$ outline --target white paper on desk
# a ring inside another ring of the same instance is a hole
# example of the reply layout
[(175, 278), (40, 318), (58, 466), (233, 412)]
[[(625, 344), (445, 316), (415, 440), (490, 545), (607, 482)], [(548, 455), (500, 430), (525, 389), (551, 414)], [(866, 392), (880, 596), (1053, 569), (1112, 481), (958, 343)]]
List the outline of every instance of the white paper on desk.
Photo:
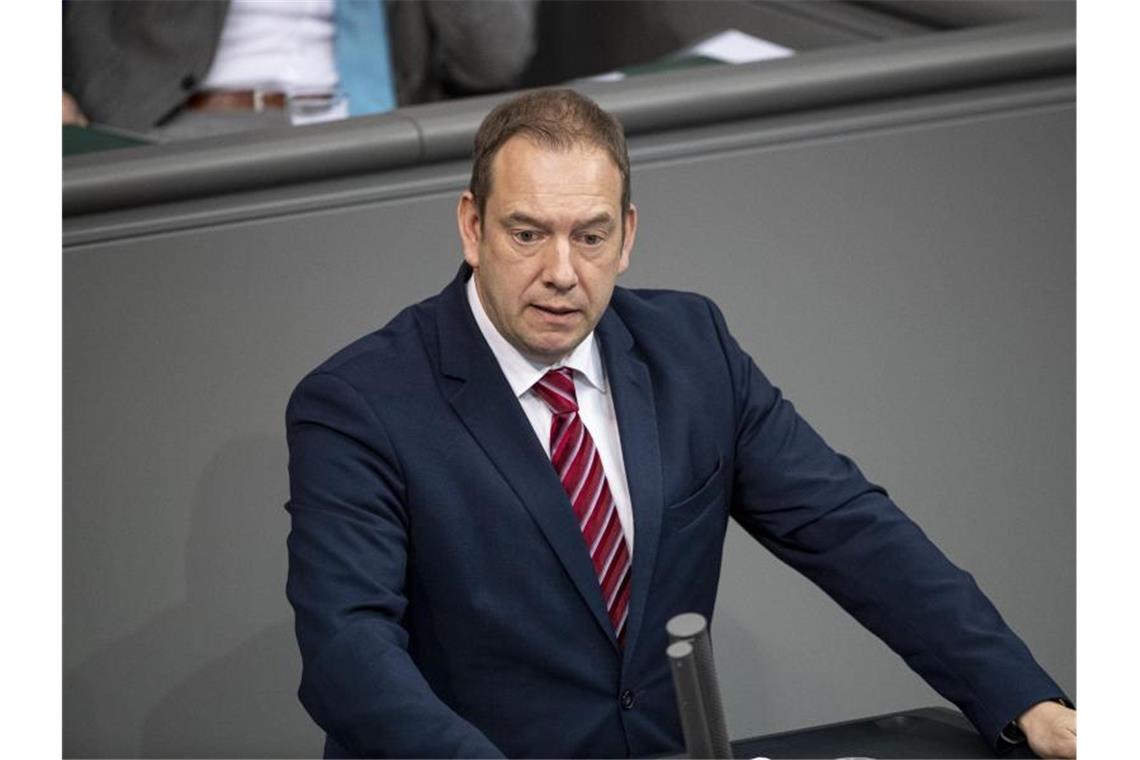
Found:
[[(672, 54), (667, 58), (682, 58), (698, 56), (730, 64), (741, 64), (786, 57), (793, 55), (793, 50), (734, 29), (730, 29), (715, 34), (691, 46)], [(628, 76), (622, 71), (612, 71), (588, 77), (583, 81), (613, 82), (625, 80)]]
[(786, 57), (794, 54), (793, 50), (734, 29), (730, 29), (713, 36), (686, 49), (687, 53), (699, 55), (732, 64), (741, 64)]

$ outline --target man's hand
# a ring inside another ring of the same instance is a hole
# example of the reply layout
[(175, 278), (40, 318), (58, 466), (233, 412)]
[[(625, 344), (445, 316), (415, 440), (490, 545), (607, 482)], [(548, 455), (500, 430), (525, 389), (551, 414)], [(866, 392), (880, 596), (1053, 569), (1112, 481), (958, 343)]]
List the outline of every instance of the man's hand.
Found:
[(62, 123), (65, 125), (71, 124), (81, 126), (87, 126), (88, 120), (73, 97), (66, 91), (62, 91)]
[(1046, 701), (1037, 704), (1030, 708), (1017, 719), (1017, 725), (1025, 735), (1030, 748), (1039, 756), (1045, 758), (1076, 758), (1076, 711), (1054, 701)]

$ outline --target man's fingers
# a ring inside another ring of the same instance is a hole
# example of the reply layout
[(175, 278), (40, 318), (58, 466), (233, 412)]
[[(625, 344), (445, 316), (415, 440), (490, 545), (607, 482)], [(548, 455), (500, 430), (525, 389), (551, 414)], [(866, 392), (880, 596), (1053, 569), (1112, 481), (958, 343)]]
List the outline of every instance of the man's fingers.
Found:
[(88, 120), (73, 97), (67, 92), (63, 90), (62, 97), (62, 123), (84, 126), (88, 125)]
[(1030, 748), (1038, 755), (1043, 758), (1076, 758), (1077, 751), (1075, 726), (1055, 726), (1053, 730), (1046, 736), (1037, 740), (1030, 738)]
[(1076, 758), (1076, 737), (1075, 733), (1067, 732), (1065, 736), (1060, 737), (1056, 745), (1056, 752), (1053, 756), (1059, 758)]
[(1033, 706), (1019, 717), (1018, 721), (1034, 753), (1043, 758), (1076, 758), (1076, 711), (1055, 702), (1045, 701)]

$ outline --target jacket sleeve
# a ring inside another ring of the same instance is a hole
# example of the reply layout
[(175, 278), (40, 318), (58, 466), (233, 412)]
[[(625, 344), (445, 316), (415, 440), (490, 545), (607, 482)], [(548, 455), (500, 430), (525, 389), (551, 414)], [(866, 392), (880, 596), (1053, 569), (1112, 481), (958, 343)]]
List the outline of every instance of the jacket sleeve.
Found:
[(181, 106), (209, 72), (226, 18), (228, 3), (218, 2), (136, 0), (132, 2), (66, 2), (63, 8), (62, 31), (62, 84), (90, 119), (139, 132), (149, 131)]
[(981, 733), (996, 748), (1001, 728), (1038, 701), (1064, 696), (1062, 691), (1035, 661), (1025, 644), (1013, 633), (970, 575), (954, 565), (890, 499), (883, 489), (867, 481), (853, 461), (831, 449), (769, 381), (728, 333), (722, 315), (709, 303), (726, 358), (737, 410), (733, 516), (749, 533), (787, 564), (804, 574), (885, 643), (939, 693), (959, 707)]
[(437, 48), (435, 56), (443, 68), (448, 80), (469, 91), (489, 91), (515, 87), (535, 51), (537, 6), (535, 0), (505, 0), (487, 3), (433, 2), (425, 4)]
[(408, 634), (400, 623), (407, 603), (403, 590), (409, 549), (404, 484), (399, 457), (373, 410), (351, 385), (333, 374), (317, 373), (306, 377), (293, 393), (286, 415), (290, 482), (287, 596), (294, 609), (303, 669), (299, 697), (306, 710), (334, 741), (360, 757), (503, 757), (485, 735), (454, 712), (436, 696), (407, 651)]

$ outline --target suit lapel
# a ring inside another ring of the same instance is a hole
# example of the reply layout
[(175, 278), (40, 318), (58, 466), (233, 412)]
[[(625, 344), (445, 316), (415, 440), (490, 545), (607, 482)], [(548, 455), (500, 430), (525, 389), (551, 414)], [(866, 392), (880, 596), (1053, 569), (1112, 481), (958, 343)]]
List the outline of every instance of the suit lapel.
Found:
[(632, 335), (611, 307), (605, 313), (596, 329), (614, 402), (633, 511), (635, 544), (632, 558), (630, 606), (627, 621), (625, 655), (627, 664), (636, 644), (648, 599), (649, 589), (661, 532), (663, 501), (661, 460), (654, 395), (647, 366), (635, 355)]
[(479, 331), (466, 299), (465, 282), (471, 270), (465, 263), (458, 276), (439, 298), (436, 324), (444, 386), (451, 404), (471, 434), (529, 512), (555, 553), (595, 619), (616, 647), (616, 640), (604, 604), (596, 575), (565, 492), (531, 426), (491, 351)]

